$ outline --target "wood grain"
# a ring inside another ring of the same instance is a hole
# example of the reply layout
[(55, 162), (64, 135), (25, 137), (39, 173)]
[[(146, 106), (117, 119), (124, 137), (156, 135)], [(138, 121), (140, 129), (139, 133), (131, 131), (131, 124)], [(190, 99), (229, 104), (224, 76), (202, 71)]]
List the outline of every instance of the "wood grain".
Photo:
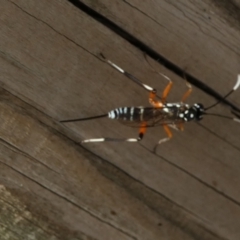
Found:
[[(148, 84), (162, 90), (167, 82), (153, 71), (146, 62), (142, 52), (124, 39), (67, 1), (63, 0), (47, 1), (16, 1), (0, 0), (2, 11), (0, 18), (1, 34), (0, 38), (1, 92), (0, 110), (1, 126), (0, 177), (1, 181), (0, 202), (3, 216), (0, 230), (5, 239), (10, 236), (14, 239), (184, 239), (239, 239), (240, 195), (238, 187), (240, 183), (239, 170), (240, 130), (237, 123), (218, 118), (205, 118), (200, 125), (193, 123), (186, 125), (185, 132), (174, 132), (174, 140), (159, 147), (157, 156), (152, 153), (153, 145), (165, 134), (161, 128), (149, 129), (141, 144), (112, 143), (80, 145), (79, 141), (85, 138), (108, 136), (113, 137), (136, 137), (137, 131), (107, 119), (78, 123), (60, 124), (59, 120), (77, 117), (86, 117), (105, 113), (118, 106), (147, 105), (147, 93), (103, 62), (98, 54), (103, 53), (114, 62)], [(213, 1), (152, 1), (148, 3), (137, 1), (84, 1), (83, 2), (131, 33), (180, 67), (223, 94), (234, 85), (239, 68), (239, 29), (235, 15), (231, 16)], [(174, 86), (168, 101), (179, 101), (186, 88), (183, 80), (149, 58), (154, 68), (173, 78)], [(216, 101), (196, 87), (188, 102), (202, 102), (207, 106)], [(220, 105), (214, 111), (229, 115), (229, 109)], [(236, 105), (240, 104), (239, 92), (229, 98)]]

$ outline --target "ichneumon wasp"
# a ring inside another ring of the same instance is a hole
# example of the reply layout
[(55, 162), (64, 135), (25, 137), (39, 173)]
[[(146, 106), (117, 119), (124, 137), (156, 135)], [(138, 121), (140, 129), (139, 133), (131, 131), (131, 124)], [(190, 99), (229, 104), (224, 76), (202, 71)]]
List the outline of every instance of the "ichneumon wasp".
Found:
[[(157, 97), (157, 90), (142, 82), (135, 77), (118, 66), (114, 63), (107, 59), (101, 54), (101, 56), (105, 62), (147, 91), (149, 92), (149, 102), (152, 107), (120, 107), (110, 111), (106, 114), (85, 118), (63, 120), (59, 122), (72, 122), (89, 120), (107, 117), (111, 119), (115, 119), (119, 121), (123, 124), (131, 127), (135, 127), (139, 128), (139, 134), (137, 138), (127, 138), (123, 139), (107, 138), (92, 138), (81, 141), (81, 143), (88, 143), (110, 141), (138, 142), (142, 140), (147, 128), (162, 125), (167, 135), (167, 137), (160, 139), (153, 149), (155, 153), (158, 145), (171, 139), (172, 135), (171, 131), (169, 127), (173, 128), (176, 130), (183, 130), (183, 126), (185, 122), (188, 122), (193, 120), (198, 121), (202, 119), (204, 115), (213, 115), (233, 120), (240, 123), (240, 118), (234, 118), (220, 114), (208, 113), (207, 110), (211, 109), (221, 102), (221, 100), (206, 108), (200, 103), (196, 103), (190, 106), (184, 102), (190, 94), (192, 90), (191, 86), (187, 81), (187, 89), (180, 102), (172, 103), (167, 103), (166, 99), (172, 87), (173, 83), (170, 78), (161, 73), (158, 73), (169, 81), (163, 92), (161, 97)], [(221, 99), (225, 99), (236, 90), (240, 85), (240, 75), (238, 75), (237, 81), (232, 90)]]

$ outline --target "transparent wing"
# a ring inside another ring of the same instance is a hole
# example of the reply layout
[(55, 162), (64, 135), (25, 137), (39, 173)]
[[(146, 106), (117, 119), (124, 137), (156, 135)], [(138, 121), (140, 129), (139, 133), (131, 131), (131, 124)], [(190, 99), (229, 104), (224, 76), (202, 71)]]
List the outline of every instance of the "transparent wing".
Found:
[(128, 120), (120, 119), (118, 121), (126, 126), (135, 127), (137, 128), (143, 126), (143, 125), (147, 127), (154, 127), (166, 124), (171, 125), (173, 125), (184, 122), (183, 120), (178, 117), (179, 108), (167, 108), (169, 110), (166, 110), (166, 108), (158, 108), (146, 107), (143, 112), (142, 115), (138, 115), (134, 116), (132, 120)]

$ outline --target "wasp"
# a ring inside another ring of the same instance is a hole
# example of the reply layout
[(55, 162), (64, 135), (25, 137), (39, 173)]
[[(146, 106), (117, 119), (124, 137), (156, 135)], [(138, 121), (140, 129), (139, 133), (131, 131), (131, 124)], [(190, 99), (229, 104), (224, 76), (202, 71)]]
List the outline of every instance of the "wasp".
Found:
[(180, 102), (172, 103), (168, 103), (166, 100), (173, 84), (172, 80), (162, 73), (158, 73), (168, 80), (168, 83), (163, 92), (161, 98), (157, 94), (157, 90), (144, 83), (111, 61), (105, 58), (105, 56), (101, 54), (103, 60), (112, 67), (144, 89), (149, 92), (149, 99), (150, 107), (141, 107), (143, 106), (135, 107), (120, 107), (110, 111), (106, 114), (85, 118), (70, 119), (59, 121), (63, 123), (89, 120), (108, 117), (109, 119), (116, 120), (125, 125), (139, 128), (139, 132), (138, 137), (134, 138), (117, 139), (115, 138), (93, 138), (82, 140), (81, 143), (89, 143), (111, 141), (138, 142), (142, 140), (146, 131), (146, 129), (150, 127), (163, 126), (167, 136), (158, 141), (154, 148), (154, 152), (156, 152), (157, 147), (161, 144), (171, 139), (173, 137), (170, 127), (176, 130), (183, 130), (184, 126), (184, 123), (192, 121), (200, 121), (204, 115), (213, 115), (234, 120), (235, 122), (240, 122), (240, 118), (234, 118), (218, 114), (210, 113), (206, 111), (214, 107), (231, 94), (240, 86), (240, 75), (238, 75), (237, 82), (229, 93), (224, 96), (221, 100), (206, 108), (200, 103), (196, 103), (191, 106), (184, 101), (188, 98), (192, 91), (191, 85), (187, 82), (187, 89)]

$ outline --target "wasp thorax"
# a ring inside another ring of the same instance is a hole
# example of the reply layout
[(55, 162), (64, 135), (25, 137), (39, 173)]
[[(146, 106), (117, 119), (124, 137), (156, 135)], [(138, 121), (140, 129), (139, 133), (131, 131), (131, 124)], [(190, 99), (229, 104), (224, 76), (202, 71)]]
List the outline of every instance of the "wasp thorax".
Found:
[(182, 115), (184, 120), (187, 121), (196, 120), (198, 121), (202, 119), (203, 118), (202, 116), (204, 113), (204, 108), (202, 104), (200, 103), (196, 103), (188, 109), (183, 112)]

